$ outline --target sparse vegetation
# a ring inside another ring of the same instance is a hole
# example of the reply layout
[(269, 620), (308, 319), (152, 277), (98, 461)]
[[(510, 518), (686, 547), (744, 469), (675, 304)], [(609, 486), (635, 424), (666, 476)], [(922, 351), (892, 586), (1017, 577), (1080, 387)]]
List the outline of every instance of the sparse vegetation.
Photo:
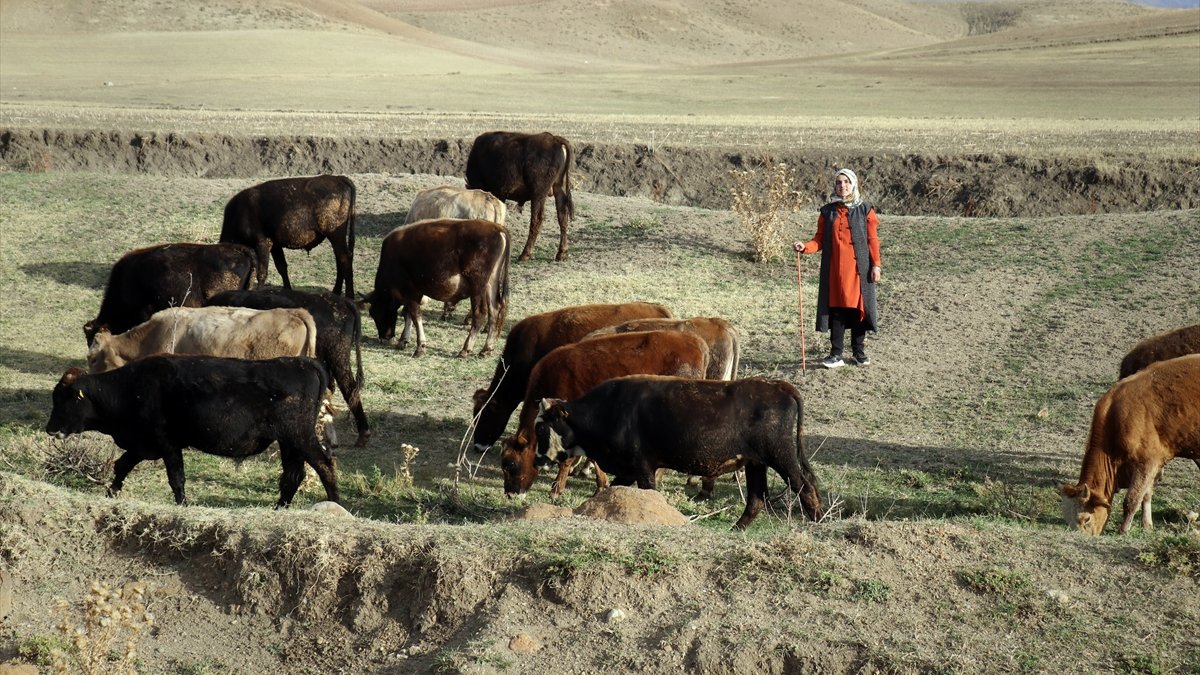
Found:
[(787, 242), (785, 237), (790, 230), (789, 215), (796, 213), (809, 202), (796, 188), (796, 170), (784, 163), (775, 163), (762, 170), (752, 169), (731, 170), (728, 174), (730, 180), (731, 208), (740, 227), (751, 236), (754, 262), (768, 262), (777, 260), (784, 256)]
[(103, 582), (93, 581), (79, 608), (60, 598), (57, 608), (60, 618), (58, 629), (70, 645), (69, 649), (56, 649), (51, 652), (52, 666), (57, 673), (84, 673), (88, 675), (99, 675), (103, 673), (136, 673), (137, 645), (142, 633), (153, 625), (155, 619), (145, 606), (145, 586), (141, 583), (131, 583), (115, 591)]

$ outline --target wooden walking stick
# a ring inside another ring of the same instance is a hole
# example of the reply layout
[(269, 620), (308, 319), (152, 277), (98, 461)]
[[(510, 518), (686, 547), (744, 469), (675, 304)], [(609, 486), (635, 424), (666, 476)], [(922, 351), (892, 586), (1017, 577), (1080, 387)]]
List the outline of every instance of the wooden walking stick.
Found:
[(796, 251), (796, 268), (799, 304), (799, 326), (802, 361), (802, 378), (806, 372), (806, 355), (803, 302), (802, 270), (801, 259), (802, 252)]

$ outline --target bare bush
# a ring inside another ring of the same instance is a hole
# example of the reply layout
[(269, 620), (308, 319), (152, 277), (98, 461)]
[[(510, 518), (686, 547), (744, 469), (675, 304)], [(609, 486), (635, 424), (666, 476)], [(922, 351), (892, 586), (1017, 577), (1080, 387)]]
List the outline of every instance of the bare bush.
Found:
[(107, 477), (111, 476), (115, 459), (115, 454), (112, 447), (106, 444), (91, 443), (79, 437), (71, 437), (63, 439), (53, 439), (46, 450), (42, 462), (42, 468), (46, 476), (53, 481), (66, 484), (85, 483), (104, 485)]
[(145, 586), (140, 583), (132, 583), (117, 591), (112, 590), (103, 582), (93, 581), (77, 614), (71, 603), (59, 598), (57, 610), (61, 618), (58, 629), (71, 643), (70, 654), (58, 649), (53, 652), (54, 672), (111, 673), (136, 673), (137, 656), (136, 643), (142, 632), (153, 625), (154, 618), (145, 605)]
[(962, 6), (962, 13), (968, 29), (968, 35), (980, 35), (994, 33), (1015, 26), (1022, 13), (1020, 8), (1000, 4), (968, 3)]
[(750, 234), (754, 249), (753, 258), (755, 262), (766, 262), (779, 259), (786, 248), (785, 225), (789, 214), (795, 213), (809, 201), (794, 187), (796, 180), (796, 169), (780, 161), (761, 172), (754, 169), (728, 171), (731, 184), (731, 208), (740, 227)]

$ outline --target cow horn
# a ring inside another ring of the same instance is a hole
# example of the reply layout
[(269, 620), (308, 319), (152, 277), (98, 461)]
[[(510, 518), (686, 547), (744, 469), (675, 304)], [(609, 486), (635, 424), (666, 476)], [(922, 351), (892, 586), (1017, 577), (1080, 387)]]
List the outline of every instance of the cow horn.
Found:
[(85, 397), (85, 395), (82, 389), (78, 389), (80, 390), (77, 390), (77, 398), (82, 401)]

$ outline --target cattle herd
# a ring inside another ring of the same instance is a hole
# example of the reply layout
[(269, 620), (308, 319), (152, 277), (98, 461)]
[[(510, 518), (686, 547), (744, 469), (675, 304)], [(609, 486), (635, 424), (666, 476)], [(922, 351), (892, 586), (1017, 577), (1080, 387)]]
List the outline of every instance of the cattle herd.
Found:
[[(546, 199), (553, 194), (561, 233), (556, 261), (567, 257), (567, 228), (573, 212), (569, 172), (574, 156), (567, 140), (547, 133), (488, 132), (477, 137), (467, 160), (465, 188), (441, 186), (417, 194), (404, 224), (384, 237), (373, 290), (355, 303), (353, 268), (356, 187), (348, 177), (327, 175), (267, 181), (236, 193), (225, 206), (219, 244), (168, 243), (128, 252), (113, 264), (97, 316), (84, 326), (89, 371), (71, 367), (55, 387), (47, 433), (103, 432), (124, 452), (115, 463), (110, 495), (119, 491), (127, 474), (142, 460), (162, 459), (176, 503), (185, 503), (183, 448), (240, 459), (278, 444), (283, 467), (277, 506), (288, 506), (304, 477), (306, 463), (318, 474), (329, 501), (338, 501), (330, 397), (338, 388), (356, 421), (358, 446), (366, 445), (371, 433), (362, 405), (361, 310), (365, 308), (383, 341), (392, 339), (402, 314), (401, 348), (415, 327), (416, 357), (427, 344), (420, 306), (426, 297), (445, 302), (446, 315), (460, 299), (470, 301), (468, 336), (459, 356), (468, 355), (481, 328), (486, 332), (480, 355), (490, 354), (502, 332), (508, 302), (510, 239), (505, 223), (507, 200), (531, 204), (529, 235), (518, 261), (529, 259), (539, 231)], [(506, 495), (528, 492), (542, 464), (559, 465), (551, 494), (560, 495), (570, 470), (579, 461), (592, 462), (599, 490), (611, 482), (653, 489), (663, 468), (700, 477), (700, 498), (711, 496), (717, 476), (745, 469), (746, 505), (734, 528), (746, 529), (766, 502), (769, 466), (796, 492), (804, 514), (814, 521), (824, 516), (818, 482), (804, 452), (802, 395), (790, 382), (737, 377), (740, 351), (736, 329), (720, 317), (675, 318), (667, 307), (645, 302), (572, 306), (526, 317), (511, 326), (489, 386), (475, 391), (472, 442), (482, 452), (498, 442), (519, 406), (516, 431), (501, 442), (500, 461)], [(1193, 458), (1200, 467), (1200, 330), (1200, 324), (1144, 340), (1121, 362), (1119, 381), (1097, 402), (1078, 484), (1060, 486), (1067, 523), (1090, 533), (1103, 531), (1115, 491), (1126, 489), (1122, 534), (1140, 510), (1144, 527), (1151, 527), (1151, 494), (1165, 464), (1175, 457)], [(283, 249), (311, 249), (328, 238), (334, 253), (337, 273), (332, 292), (308, 293), (292, 290)], [(284, 288), (265, 288), (268, 255), (273, 259)]]

